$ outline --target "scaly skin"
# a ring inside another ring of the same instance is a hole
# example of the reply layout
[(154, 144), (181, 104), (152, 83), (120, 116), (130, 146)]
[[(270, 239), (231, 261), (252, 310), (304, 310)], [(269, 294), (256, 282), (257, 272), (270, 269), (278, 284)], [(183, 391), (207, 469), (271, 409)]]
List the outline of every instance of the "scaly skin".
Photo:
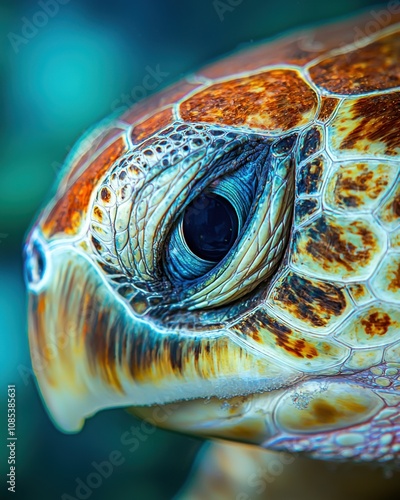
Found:
[[(155, 424), (191, 433), (259, 444), (269, 449), (302, 452), (318, 459), (396, 462), (400, 455), (400, 79), (398, 68), (400, 52), (400, 25), (394, 24), (354, 44), (348, 25), (295, 35), (242, 53), (210, 66), (90, 132), (67, 161), (57, 192), (44, 208), (27, 239), (25, 253), (29, 299), (29, 334), (33, 362), (43, 397), (56, 424), (65, 431), (78, 431), (86, 417), (109, 406), (126, 406)], [(240, 229), (238, 238), (227, 255), (216, 266), (195, 260), (182, 242), (181, 220), (187, 206), (207, 189), (230, 200), (238, 214)]]

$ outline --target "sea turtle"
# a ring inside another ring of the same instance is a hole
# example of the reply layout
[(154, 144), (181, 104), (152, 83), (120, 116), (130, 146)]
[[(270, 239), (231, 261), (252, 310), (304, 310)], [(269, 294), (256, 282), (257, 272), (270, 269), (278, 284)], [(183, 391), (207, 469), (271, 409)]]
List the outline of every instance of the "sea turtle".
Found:
[(154, 424), (186, 432), (257, 444), (268, 449), (301, 452), (318, 459), (396, 462), (400, 456), (400, 33), (399, 17), (393, 13), (372, 23), (368, 16), (342, 24), (304, 31), (267, 44), (258, 45), (215, 63), (103, 123), (84, 137), (69, 156), (52, 198), (39, 215), (25, 242), (25, 264), (29, 301), (29, 338), (33, 365), (45, 403), (56, 424), (65, 431), (78, 431), (86, 418), (104, 407), (126, 407)]

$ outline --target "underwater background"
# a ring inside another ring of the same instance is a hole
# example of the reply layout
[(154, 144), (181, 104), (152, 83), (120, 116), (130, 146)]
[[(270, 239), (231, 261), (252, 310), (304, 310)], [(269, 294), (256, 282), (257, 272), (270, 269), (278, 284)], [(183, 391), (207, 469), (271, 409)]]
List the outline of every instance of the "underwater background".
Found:
[[(182, 485), (202, 444), (200, 440), (157, 429), (131, 451), (122, 448), (120, 437), (138, 421), (123, 410), (105, 411), (88, 420), (82, 432), (76, 435), (65, 435), (54, 427), (41, 402), (31, 368), (27, 338), (26, 305), (21, 256), (24, 235), (52, 185), (66, 155), (80, 135), (90, 126), (121, 106), (127, 106), (168, 85), (207, 62), (247, 44), (271, 37), (290, 29), (347, 15), (360, 9), (378, 12), (387, 4), (360, 0), (337, 0), (329, 2), (310, 0), (225, 0), (150, 0), (146, 1), (108, 0), (45, 0), (41, 1), (1, 0), (0, 5), (0, 281), (0, 362), (1, 376), (0, 397), (0, 497), (8, 498), (6, 479), (7, 470), (6, 419), (7, 384), (15, 384), (17, 401), (17, 469), (15, 498), (46, 500), (68, 498), (161, 500), (172, 498)], [(399, 473), (389, 474), (385, 481), (380, 470), (371, 475), (365, 466), (335, 466), (305, 460), (302, 464), (303, 476), (298, 477), (294, 497), (281, 497), (278, 480), (263, 494), (254, 493), (254, 498), (315, 499), (319, 498), (366, 499), (389, 500), (400, 497)], [(124, 460), (100, 485), (77, 497), (75, 488), (94, 471), (93, 464), (107, 460), (115, 449), (123, 453)], [(158, 71), (160, 80), (156, 89), (149, 92), (144, 85), (146, 74)], [(327, 477), (331, 484), (320, 484), (323, 497), (311, 487), (306, 478)], [(379, 497), (371, 496), (369, 482), (382, 481)], [(339, 476), (346, 486), (335, 489), (335, 482)], [(43, 4), (52, 6), (46, 15)]]

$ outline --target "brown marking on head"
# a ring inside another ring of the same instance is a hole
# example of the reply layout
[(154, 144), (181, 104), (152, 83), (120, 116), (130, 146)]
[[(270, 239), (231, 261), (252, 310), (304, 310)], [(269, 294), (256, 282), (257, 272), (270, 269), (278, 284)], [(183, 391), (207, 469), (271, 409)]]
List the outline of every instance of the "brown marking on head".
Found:
[(319, 126), (312, 126), (303, 136), (300, 145), (298, 155), (298, 161), (299, 163), (303, 161), (308, 157), (314, 154), (321, 149), (322, 138), (323, 134)]
[(104, 187), (101, 189), (100, 196), (104, 203), (109, 203), (111, 199), (111, 195), (110, 190), (106, 187)]
[(297, 189), (299, 194), (316, 194), (319, 190), (321, 186), (323, 178), (324, 168), (324, 157), (319, 157), (314, 159), (302, 167), (299, 173), (299, 176), (297, 184)]
[(358, 221), (352, 222), (349, 226), (354, 234), (361, 235), (363, 246), (358, 248), (350, 241), (346, 239), (346, 233), (342, 227), (326, 216), (320, 216), (306, 231), (306, 240), (305, 250), (316, 260), (320, 263), (325, 270), (330, 270), (332, 265), (340, 267), (349, 272), (356, 270), (358, 266), (367, 264), (371, 259), (375, 252), (376, 241), (374, 235), (363, 225)]
[(372, 248), (374, 246), (375, 240), (373, 233), (368, 230), (365, 226), (362, 225), (361, 226), (357, 220), (349, 225), (354, 228), (354, 233), (360, 235), (362, 240), (363, 245), (366, 247)]
[(334, 423), (340, 420), (341, 412), (335, 408), (335, 407), (324, 400), (315, 400), (311, 402), (311, 409), (316, 420), (319, 424)]
[[(100, 373), (100, 376), (118, 391), (123, 392), (122, 386), (116, 370), (116, 350), (115, 339), (110, 339), (107, 334), (110, 327), (110, 315), (107, 309), (103, 305), (103, 308), (99, 307), (94, 311), (89, 307), (83, 307), (82, 309), (87, 311), (88, 314), (85, 323), (85, 330), (81, 332), (89, 353), (88, 357), (89, 365), (92, 371)], [(96, 313), (96, 319), (92, 316)], [(90, 324), (90, 331), (87, 329)]]
[(308, 219), (315, 213), (318, 211), (320, 205), (318, 199), (314, 198), (308, 199), (300, 199), (296, 202), (295, 209), (295, 224), (301, 224)]
[(330, 97), (323, 96), (322, 99), (321, 108), (319, 113), (317, 119), (318, 120), (325, 123), (326, 122), (330, 119), (334, 112), (339, 102), (340, 102), (339, 99)]
[(389, 226), (390, 230), (396, 229), (400, 222), (400, 183), (398, 180), (395, 189), (391, 193), (379, 210), (379, 217), (382, 222), (385, 226)]
[(103, 220), (103, 213), (99, 207), (97, 206), (95, 206), (93, 212), (94, 215), (97, 220), (97, 221), (101, 223)]
[(359, 413), (361, 414), (365, 412), (367, 408), (366, 406), (358, 402), (354, 401), (350, 399), (339, 399), (338, 401), (343, 408), (352, 413)]
[(260, 322), (256, 320), (256, 318), (251, 314), (243, 319), (238, 326), (238, 328), (234, 328), (236, 332), (237, 330), (242, 336), (246, 337), (251, 338), (257, 342), (262, 344), (262, 338), (260, 335), (259, 326), (260, 328)]
[(138, 328), (131, 342), (126, 343), (126, 335), (130, 336), (129, 331), (129, 325), (122, 324), (111, 312), (104, 308), (98, 313), (97, 318), (90, 317), (87, 323), (91, 326), (85, 340), (86, 348), (88, 355), (89, 365), (93, 373), (100, 372), (103, 379), (109, 379), (115, 371), (115, 364), (125, 364), (132, 378), (137, 382), (148, 380), (156, 373), (160, 376), (173, 374), (180, 376), (189, 362), (189, 356), (192, 350), (197, 352), (197, 364), (202, 352), (201, 347), (195, 349), (195, 341), (184, 342), (179, 338), (168, 336), (154, 339), (145, 332)]
[(98, 252), (102, 252), (103, 251), (103, 247), (98, 239), (93, 236), (92, 235), (91, 240), (95, 248)]
[(253, 339), (254, 340), (259, 343), (263, 341), (262, 340), (260, 336), (259, 331), (255, 328), (251, 329), (250, 327), (248, 330), (248, 332)]
[(73, 235), (77, 233), (82, 222), (83, 217), (86, 215), (90, 198), (92, 194), (94, 187), (107, 172), (114, 162), (127, 151), (127, 142), (122, 138), (120, 138), (104, 150), (85, 170), (79, 178), (75, 181), (67, 192), (56, 202), (47, 218), (42, 224), (43, 233), (48, 237), (51, 237), (58, 233), (64, 233), (67, 235)]
[(288, 310), (294, 316), (316, 327), (326, 326), (332, 317), (340, 316), (346, 308), (346, 298), (340, 288), (325, 282), (306, 279), (295, 274), (289, 274), (281, 284), (276, 288), (275, 293), (270, 297), (284, 310)]
[(397, 154), (400, 147), (400, 92), (394, 92), (390, 94), (375, 95), (358, 99), (352, 105), (350, 111), (353, 120), (358, 120), (357, 124), (341, 142), (340, 149), (361, 149), (363, 141), (367, 140), (370, 143), (383, 143), (385, 148), (384, 153), (392, 156)]
[(318, 352), (316, 348), (310, 343), (303, 338), (299, 339), (291, 339), (289, 335), (285, 333), (283, 333), (277, 329), (273, 328), (272, 331), (276, 338), (275, 339), (276, 345), (283, 348), (284, 350), (298, 358), (304, 358), (311, 359), (318, 356)]
[(398, 217), (400, 217), (400, 192), (394, 199), (392, 203), (392, 210), (394, 215)]
[(393, 277), (389, 283), (388, 288), (390, 291), (397, 292), (400, 290), (400, 263), (398, 263), (398, 265), (396, 269), (391, 271), (391, 273)]
[(354, 95), (379, 90), (384, 90), (400, 86), (400, 73), (398, 63), (400, 56), (400, 40), (399, 31), (385, 36), (363, 47), (355, 48), (354, 50), (325, 59), (310, 68), (310, 75), (315, 84), (332, 93)]
[(310, 414), (314, 417), (311, 419), (307, 418), (307, 424), (305, 421), (307, 427), (311, 427), (316, 424), (333, 424), (337, 422), (341, 422), (349, 413), (354, 414), (361, 414), (365, 412), (366, 408), (365, 406), (357, 402), (345, 399), (341, 399), (336, 402), (340, 404), (334, 405), (323, 399), (316, 399), (310, 402)]
[(142, 122), (134, 126), (131, 133), (131, 137), (133, 144), (137, 144), (147, 139), (157, 132), (171, 123), (173, 118), (172, 107), (170, 107), (154, 114)]
[(198, 92), (180, 104), (180, 113), (183, 120), (191, 122), (204, 122), (235, 126), (246, 126), (257, 129), (275, 131), (285, 131), (308, 122), (313, 118), (316, 109), (317, 101), (315, 93), (295, 70), (278, 70), (268, 71), (254, 75), (214, 84)]
[(353, 285), (349, 285), (350, 290), (353, 297), (356, 301), (360, 301), (369, 296), (367, 288), (362, 284), (351, 284)]
[[(129, 350), (126, 354), (127, 368), (132, 379), (137, 382), (149, 380), (155, 381), (174, 376), (179, 378), (185, 377), (185, 373), (194, 373), (201, 378), (209, 379), (215, 377), (217, 373), (230, 373), (239, 358), (244, 362), (248, 356), (248, 352), (235, 345), (224, 336), (211, 339), (207, 339), (200, 336), (183, 338), (175, 334), (167, 335), (150, 335), (148, 330), (135, 330), (134, 340), (129, 343)], [(126, 334), (130, 336), (129, 325), (126, 325)], [(125, 337), (125, 333), (119, 333), (120, 339)], [(112, 332), (108, 336), (111, 340)]]
[(121, 119), (131, 125), (134, 125), (140, 121), (145, 117), (156, 110), (167, 106), (176, 104), (180, 100), (194, 90), (203, 86), (203, 84), (191, 83), (184, 79), (151, 96), (136, 104), (124, 113), (121, 117)]
[(371, 337), (377, 335), (381, 336), (386, 334), (392, 322), (388, 314), (383, 312), (374, 312), (369, 314), (367, 318), (361, 320), (361, 323), (364, 328), (365, 333)]
[[(288, 327), (274, 319), (264, 314), (259, 311), (255, 311), (253, 314), (247, 317), (236, 326), (232, 328), (241, 334), (241, 335), (253, 337), (255, 330), (259, 336), (259, 331), (266, 328), (275, 338), (276, 345), (282, 348), (287, 352), (295, 357), (311, 359), (318, 356), (318, 350), (309, 342), (303, 338), (295, 338), (292, 334), (292, 330)], [(263, 339), (261, 337), (257, 341), (262, 343)]]
[(389, 184), (389, 177), (385, 175), (384, 170), (375, 172), (369, 169), (367, 164), (357, 164), (358, 173), (353, 166), (346, 168), (342, 168), (338, 173), (336, 177), (336, 181), (333, 189), (335, 202), (340, 208), (358, 207), (364, 204), (363, 197), (373, 200), (377, 199)]

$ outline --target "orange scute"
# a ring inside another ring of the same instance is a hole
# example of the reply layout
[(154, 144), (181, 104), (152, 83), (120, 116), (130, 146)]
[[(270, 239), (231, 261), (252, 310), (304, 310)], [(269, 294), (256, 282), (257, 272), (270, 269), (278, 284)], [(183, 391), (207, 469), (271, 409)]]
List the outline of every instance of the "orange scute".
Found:
[(54, 236), (58, 233), (64, 233), (68, 235), (73, 235), (77, 234), (81, 226), (82, 220), (87, 212), (88, 206), (94, 187), (105, 174), (115, 161), (129, 149), (125, 138), (121, 137), (104, 150), (82, 174), (65, 194), (57, 200), (50, 212), (42, 224), (42, 228), (44, 235), (50, 238)]
[(314, 118), (317, 105), (317, 98), (315, 93), (296, 70), (276, 69), (245, 77), (214, 84), (196, 93), (180, 104), (180, 115), (185, 121), (194, 122), (204, 122), (234, 126), (244, 126), (254, 129), (269, 130), (275, 133), (288, 130), (307, 123)]

